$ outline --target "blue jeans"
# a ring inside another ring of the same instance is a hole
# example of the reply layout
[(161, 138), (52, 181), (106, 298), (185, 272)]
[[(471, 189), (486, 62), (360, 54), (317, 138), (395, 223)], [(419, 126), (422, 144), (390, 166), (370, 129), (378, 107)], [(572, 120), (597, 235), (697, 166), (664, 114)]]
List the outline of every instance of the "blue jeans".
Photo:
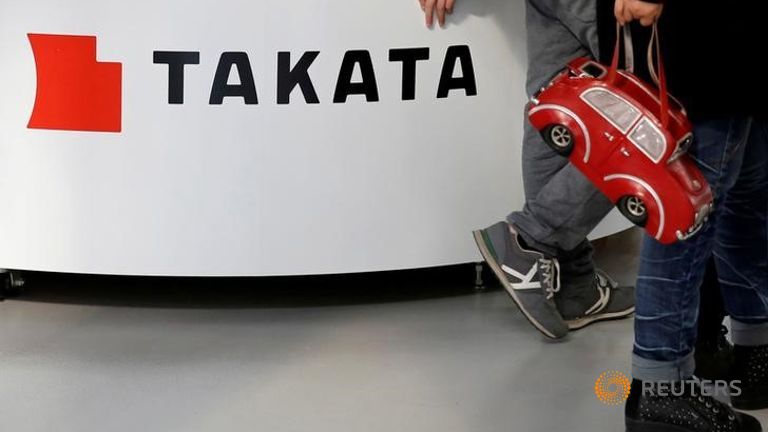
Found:
[(708, 258), (714, 254), (726, 308), (732, 320), (732, 338), (737, 345), (768, 345), (768, 121), (745, 118), (730, 118), (696, 123), (694, 129), (696, 141), (690, 153), (709, 182), (715, 197), (715, 207), (708, 223), (699, 234), (687, 241), (664, 246), (647, 237), (644, 241), (637, 284), (637, 308), (633, 365), (633, 377), (647, 381), (690, 379), (695, 368), (693, 353), (696, 337), (699, 302), (699, 291)]

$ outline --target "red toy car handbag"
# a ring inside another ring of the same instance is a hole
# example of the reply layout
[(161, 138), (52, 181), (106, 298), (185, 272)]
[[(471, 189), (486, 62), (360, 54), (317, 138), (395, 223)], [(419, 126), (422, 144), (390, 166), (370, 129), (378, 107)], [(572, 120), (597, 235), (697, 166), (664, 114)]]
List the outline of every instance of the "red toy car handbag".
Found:
[[(655, 25), (648, 51), (649, 68), (659, 90), (647, 84), (632, 74), (632, 45), (628, 28), (623, 29), (628, 70), (618, 70), (620, 46), (622, 38), (618, 37), (611, 67), (607, 67), (587, 58), (575, 59), (545, 87), (532, 97), (528, 110), (529, 120), (541, 132), (545, 142), (561, 155), (565, 156), (636, 225), (643, 227), (650, 236), (666, 244), (689, 238), (697, 232), (705, 222), (712, 208), (713, 197), (708, 183), (693, 161), (686, 153), (693, 140), (692, 128), (682, 105), (668, 95), (665, 74), (660, 52), (658, 32)], [(653, 65), (654, 49), (656, 53), (658, 76)]]

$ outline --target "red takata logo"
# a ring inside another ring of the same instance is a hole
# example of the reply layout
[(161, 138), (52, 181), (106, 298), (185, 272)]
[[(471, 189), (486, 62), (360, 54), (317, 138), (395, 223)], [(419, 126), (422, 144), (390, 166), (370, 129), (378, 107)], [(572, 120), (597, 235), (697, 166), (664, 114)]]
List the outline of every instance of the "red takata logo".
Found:
[(97, 38), (93, 36), (73, 36), (37, 34), (28, 34), (35, 58), (37, 75), (37, 93), (33, 112), (28, 125), (29, 129), (42, 129), (99, 132), (120, 132), (122, 120), (122, 63), (106, 63), (97, 61)]

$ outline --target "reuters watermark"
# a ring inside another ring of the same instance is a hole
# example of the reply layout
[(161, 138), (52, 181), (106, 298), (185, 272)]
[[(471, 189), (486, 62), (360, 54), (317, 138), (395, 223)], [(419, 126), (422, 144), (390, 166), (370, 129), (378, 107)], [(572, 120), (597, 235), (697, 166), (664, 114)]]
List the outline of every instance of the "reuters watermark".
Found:
[(627, 400), (630, 394), (631, 386), (631, 379), (621, 372), (609, 370), (599, 376), (595, 383), (594, 389), (597, 399), (601, 402), (607, 405), (621, 405)]
[(691, 380), (677, 381), (647, 382), (643, 382), (642, 387), (642, 392), (643, 396), (669, 397), (670, 396), (679, 397), (683, 396), (704, 397), (724, 398), (741, 396), (742, 392), (741, 386), (742, 382), (738, 380), (731, 381), (719, 380), (709, 380), (689, 379)]
[[(703, 380), (694, 378), (690, 380), (643, 382), (639, 389), (643, 397), (680, 397), (684, 396), (724, 398), (737, 397), (742, 394), (741, 381), (737, 380), (730, 381), (722, 380)], [(594, 386), (595, 397), (602, 403), (611, 406), (622, 405), (628, 400), (632, 389), (632, 379), (626, 374), (613, 370), (608, 370), (600, 375), (597, 379)]]

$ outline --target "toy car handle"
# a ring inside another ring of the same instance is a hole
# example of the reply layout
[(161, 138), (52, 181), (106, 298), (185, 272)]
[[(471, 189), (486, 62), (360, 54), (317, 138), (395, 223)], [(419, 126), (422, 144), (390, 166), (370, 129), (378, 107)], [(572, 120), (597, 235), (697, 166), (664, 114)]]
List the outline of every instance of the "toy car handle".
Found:
[[(669, 104), (669, 98), (665, 70), (663, 63), (658, 28), (656, 23), (653, 23), (651, 42), (649, 42), (647, 57), (649, 71), (652, 78), (660, 90), (661, 119), (662, 126), (667, 129), (669, 121), (669, 114), (668, 110)], [(657, 66), (654, 66), (653, 57), (654, 48), (656, 52), (656, 62)]]
[[(653, 23), (651, 39), (648, 46), (648, 68), (652, 79), (659, 89), (660, 111), (659, 119), (664, 129), (667, 129), (669, 124), (669, 97), (667, 87), (666, 76), (661, 53), (659, 35), (657, 24)], [(625, 69), (631, 73), (634, 65), (634, 58), (631, 34), (627, 26), (622, 26), (617, 23), (617, 35), (612, 62), (607, 77), (607, 81), (612, 83), (615, 82), (618, 72), (619, 60), (622, 43), (623, 42), (625, 49)], [(657, 55), (654, 63), (654, 50)], [(620, 33), (622, 29), (624, 33), (622, 38)]]
[(624, 70), (630, 73), (634, 73), (634, 47), (631, 30), (629, 26), (622, 26), (622, 32), (624, 47)]

